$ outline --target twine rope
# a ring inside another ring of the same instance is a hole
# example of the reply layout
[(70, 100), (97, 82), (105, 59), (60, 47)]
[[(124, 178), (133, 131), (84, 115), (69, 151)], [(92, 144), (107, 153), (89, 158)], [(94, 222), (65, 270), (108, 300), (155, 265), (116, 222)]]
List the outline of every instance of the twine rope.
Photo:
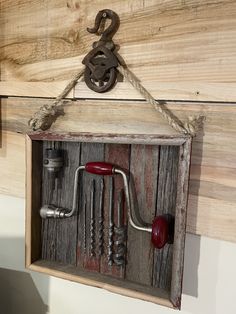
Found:
[(169, 112), (164, 108), (164, 105), (160, 105), (144, 87), (136, 78), (132, 72), (123, 66), (121, 64), (118, 68), (119, 72), (133, 85), (146, 100), (149, 103), (157, 110), (168, 123), (172, 128), (179, 132), (184, 134), (188, 134), (188, 132), (184, 127), (181, 122), (180, 122)]
[[(173, 113), (162, 104), (155, 100), (152, 96), (144, 87), (135, 76), (129, 69), (120, 64), (118, 67), (118, 71), (123, 75), (146, 100), (149, 103), (155, 108), (173, 129), (180, 133), (187, 135), (195, 136), (197, 132), (200, 128), (202, 124), (204, 117), (202, 116), (198, 116), (194, 117), (190, 116), (186, 122), (182, 123), (178, 118), (173, 115)], [(57, 118), (61, 114), (61, 105), (63, 104), (63, 100), (66, 96), (71, 90), (84, 73), (85, 69), (82, 69), (79, 73), (75, 75), (72, 79), (66, 86), (59, 96), (55, 100), (52, 104), (47, 104), (42, 106), (33, 116), (29, 121), (29, 126), (35, 131), (40, 129), (45, 130), (49, 129), (52, 124)]]
[(43, 130), (47, 130), (56, 119), (56, 118), (63, 113), (60, 112), (62, 112), (60, 108), (63, 103), (63, 100), (75, 85), (79, 79), (83, 76), (84, 72), (85, 69), (83, 69), (78, 73), (76, 74), (66, 86), (63, 91), (59, 94), (52, 104), (47, 104), (42, 106), (32, 117), (29, 121), (28, 123), (31, 128), (35, 131), (40, 129)]

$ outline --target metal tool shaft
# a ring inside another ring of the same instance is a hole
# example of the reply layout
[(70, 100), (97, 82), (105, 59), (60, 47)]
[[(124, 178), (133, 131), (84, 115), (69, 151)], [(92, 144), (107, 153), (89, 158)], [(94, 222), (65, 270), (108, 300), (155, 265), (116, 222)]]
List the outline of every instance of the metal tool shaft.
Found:
[(95, 180), (92, 180), (90, 196), (90, 255), (91, 257), (95, 256), (95, 232), (94, 221), (95, 223), (94, 216), (94, 204), (95, 186)]
[(103, 226), (104, 221), (103, 206), (104, 188), (104, 182), (103, 177), (100, 182), (100, 187), (99, 204), (99, 217), (98, 221), (99, 225), (98, 232), (98, 252), (99, 256), (103, 256), (102, 255), (104, 251), (103, 245), (104, 239), (104, 230), (103, 232), (104, 224)]
[(87, 250), (86, 235), (86, 215), (87, 217), (86, 213), (87, 207), (86, 201), (86, 197), (85, 195), (83, 210), (84, 215), (83, 224), (83, 251), (85, 255)]
[(113, 240), (114, 226), (114, 222), (113, 203), (114, 185), (114, 178), (112, 177), (110, 177), (109, 186), (109, 218), (108, 237), (108, 265), (111, 266), (112, 266), (113, 262)]
[(115, 240), (114, 244), (115, 248), (114, 261), (117, 266), (123, 266), (125, 263), (125, 253), (126, 249), (125, 245), (126, 237), (126, 228), (123, 223), (123, 197), (124, 193), (123, 190), (121, 190), (118, 197), (117, 216), (117, 224), (114, 229), (115, 236)]

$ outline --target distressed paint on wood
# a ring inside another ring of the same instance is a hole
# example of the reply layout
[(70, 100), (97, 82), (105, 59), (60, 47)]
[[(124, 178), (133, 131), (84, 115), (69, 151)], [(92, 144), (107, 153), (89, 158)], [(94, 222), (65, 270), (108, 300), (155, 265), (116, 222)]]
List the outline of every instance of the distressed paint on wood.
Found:
[[(73, 193), (73, 185), (75, 169), (79, 166), (80, 158), (80, 143), (73, 143), (63, 142), (58, 145), (63, 151), (63, 155), (65, 166), (61, 174), (62, 178), (61, 183), (58, 179), (58, 187), (60, 191), (59, 198), (60, 207), (72, 209)], [(57, 220), (57, 261), (70, 264), (76, 265), (76, 259), (77, 233), (78, 226), (77, 217), (70, 217), (70, 218), (61, 220)], [(80, 208), (78, 208), (78, 215), (80, 212)]]
[[(157, 287), (170, 291), (171, 287), (172, 253), (172, 245), (168, 245), (161, 251), (154, 251), (150, 241), (150, 234), (138, 231), (129, 226), (127, 236), (127, 267), (108, 266), (108, 230), (109, 222), (108, 218), (109, 198), (109, 177), (104, 177), (104, 244), (104, 253), (100, 259), (98, 253), (98, 209), (101, 177), (83, 172), (80, 177), (80, 189), (77, 215), (69, 219), (57, 220), (49, 219), (43, 222), (43, 239), (42, 244), (43, 252), (42, 257), (47, 260), (61, 262), (65, 264), (72, 264), (85, 269), (116, 277), (121, 278), (144, 285)], [(87, 143), (57, 142), (56, 146), (64, 149), (65, 169), (60, 184), (53, 187), (48, 177), (48, 173), (44, 170), (43, 193), (43, 204), (48, 203), (68, 208), (72, 207), (73, 175), (78, 164), (85, 164), (89, 161), (100, 161), (104, 160), (130, 171), (132, 175), (130, 185), (133, 187), (136, 211), (144, 222), (152, 223), (154, 217), (163, 213), (175, 214), (175, 204), (177, 179), (178, 147), (145, 145), (130, 145), (113, 144)], [(95, 218), (95, 256), (91, 257), (90, 244), (91, 240), (90, 227), (91, 185), (93, 179), (95, 183), (95, 196), (94, 200)], [(113, 201), (114, 205), (114, 224), (117, 224), (117, 199), (119, 191), (123, 188), (123, 181), (120, 176), (115, 176), (114, 193)], [(86, 225), (86, 254), (83, 249), (84, 245), (83, 231), (84, 227), (84, 205), (86, 197), (86, 214), (87, 218)], [(53, 145), (46, 141), (45, 148)], [(111, 250), (114, 252), (114, 245)]]
[[(110, 274), (116, 277), (123, 278), (125, 273), (125, 267), (119, 267), (114, 264), (114, 262), (112, 266), (108, 266), (107, 262), (108, 248), (108, 234), (109, 218), (108, 214), (109, 202), (109, 177), (104, 177), (105, 187), (105, 192), (104, 205), (105, 209), (104, 214), (104, 222), (105, 230), (104, 237), (105, 235), (104, 242), (105, 253), (101, 260), (101, 267), (100, 272), (104, 274)], [(126, 170), (129, 170), (130, 156), (130, 145), (112, 144), (105, 144), (105, 161), (113, 164)], [(118, 224), (117, 223), (117, 208), (118, 194), (123, 188), (123, 180), (120, 175), (115, 175), (114, 178), (113, 209), (114, 207), (114, 225)], [(126, 209), (124, 206), (124, 224), (126, 224)], [(114, 245), (113, 247), (113, 254), (114, 252)], [(115, 240), (115, 237), (112, 238)]]
[[(54, 82), (55, 92), (62, 85), (61, 81), (68, 80), (82, 67), (81, 62), (85, 54), (89, 52), (93, 41), (99, 38), (86, 32), (86, 28), (94, 25), (94, 19), (98, 11), (107, 7), (113, 10), (119, 14), (121, 21), (120, 29), (115, 36), (115, 41), (120, 47), (119, 52), (127, 64), (144, 85), (157, 91), (157, 99), (172, 99), (224, 101), (235, 101), (235, 47), (236, 3), (229, 0), (212, 2), (188, 0), (184, 2), (168, 1), (156, 1), (152, 0), (143, 2), (139, 0), (122, 2), (105, 0), (94, 3), (89, 2), (56, 0), (40, 2), (27, 0), (16, 3), (11, 0), (3, 0), (1, 4), (1, 21), (3, 30), (0, 35), (1, 80), (9, 82), (8, 86), (0, 84), (0, 90), (8, 89), (9, 95), (15, 95), (19, 85), (13, 90), (14, 83), (27, 82), (22, 88), (25, 96), (32, 95), (32, 88), (27, 84), (37, 82)], [(115, 97), (119, 99), (129, 95), (129, 89), (118, 92)], [(41, 97), (45, 92), (45, 86), (41, 86), (37, 89), (42, 91)], [(46, 95), (50, 96), (53, 92), (47, 91)]]
[[(80, 211), (82, 199), (81, 196), (87, 190), (89, 195), (91, 191), (91, 175), (84, 172), (82, 187), (82, 191), (79, 197), (78, 210), (77, 215), (73, 216), (75, 231), (69, 219), (59, 220), (48, 220), (49, 223), (43, 231), (42, 244), (43, 253), (46, 257), (49, 256), (48, 260), (53, 262), (54, 261), (60, 265), (66, 264), (78, 266), (78, 271), (82, 268), (78, 261), (80, 262), (76, 255), (81, 252), (76, 246), (78, 241), (78, 248), (81, 243), (78, 239), (81, 239), (81, 226), (77, 226), (77, 220), (80, 225), (81, 223), (81, 215)], [(175, 307), (180, 307), (181, 298), (183, 263), (184, 244), (186, 215), (188, 179), (188, 172), (190, 151), (190, 147), (187, 143), (191, 143), (190, 140), (186, 139), (186, 143), (187, 144), (182, 147), (179, 159), (179, 165), (183, 167), (178, 170), (178, 190), (176, 218), (177, 224), (175, 232), (174, 251), (174, 255), (179, 256), (178, 260), (174, 259), (172, 276), (171, 287), (162, 287), (164, 290), (171, 291), (171, 299)], [(146, 205), (154, 204), (154, 208), (155, 210), (157, 187), (157, 173), (152, 176), (152, 179), (150, 179), (153, 172), (154, 164), (158, 172), (158, 164), (155, 163), (155, 159), (159, 160), (159, 147), (149, 145), (145, 146), (131, 145), (131, 155), (129, 155), (130, 148), (126, 144), (122, 149), (122, 145), (115, 145), (109, 144), (114, 147), (106, 150), (106, 153), (109, 159), (114, 159), (113, 163), (121, 162), (119, 160), (120, 156), (119, 151), (125, 156), (128, 164), (132, 173), (132, 164), (137, 164), (138, 168), (143, 169), (144, 173), (138, 173), (136, 180), (134, 175), (134, 182), (137, 186), (137, 192), (138, 196), (142, 195), (145, 199)], [(145, 287), (152, 286), (153, 266), (153, 250), (150, 244), (143, 247), (143, 245), (138, 245), (136, 248), (136, 252), (142, 251), (139, 256), (142, 257), (142, 264), (148, 263), (142, 272), (146, 272), (150, 282), (147, 282), (143, 279), (137, 278), (136, 274), (141, 272), (137, 263), (137, 258), (133, 264), (129, 258), (134, 256), (129, 252), (130, 246), (130, 242), (133, 249), (132, 237), (128, 237), (127, 241), (128, 255), (127, 261), (128, 265), (126, 277), (128, 287), (129, 283), (136, 282)], [(81, 163), (84, 164), (92, 159), (90, 159), (97, 151), (98, 153), (92, 160), (98, 157), (100, 161), (104, 159), (104, 144), (96, 143), (78, 143), (55, 142), (54, 144), (57, 148), (65, 146), (71, 152), (68, 155), (72, 154), (75, 158), (76, 154), (81, 159)], [(44, 198), (50, 196), (51, 200), (49, 203), (60, 206), (66, 207), (66, 204), (60, 204), (61, 190), (61, 186), (57, 184), (54, 188), (53, 184), (47, 179), (47, 172), (43, 179), (42, 186), (45, 190), (45, 186), (52, 192), (47, 195), (44, 190), (42, 195)], [(86, 254), (85, 261), (83, 264), (84, 274), (85, 277), (91, 277), (87, 271), (98, 272), (102, 270), (99, 266), (100, 261), (96, 254), (92, 257)], [(30, 220), (30, 226), (34, 228), (34, 220), (39, 221), (39, 208), (36, 208), (37, 214), (37, 218), (33, 215), (31, 210), (32, 202), (27, 198), (28, 211), (30, 211), (33, 220), (27, 218), (27, 224)], [(124, 274), (123, 270), (118, 273), (116, 268), (113, 268), (109, 274), (113, 277), (118, 277), (123, 278)], [(95, 209), (99, 201), (97, 196), (100, 194), (95, 192)], [(144, 157), (139, 165), (140, 159), (140, 150), (147, 158)], [(44, 147), (52, 147), (53, 143), (45, 142)], [(31, 230), (29, 241), (34, 240), (34, 234)], [(153, 287), (154, 293), (159, 293), (159, 288)], [(70, 247), (69, 256), (64, 246)], [(95, 212), (95, 223), (98, 219), (98, 212)], [(53, 200), (54, 196), (59, 199), (56, 204)], [(146, 256), (145, 252), (152, 252), (151, 256)], [(79, 154), (75, 153), (76, 147), (79, 147)], [(39, 171), (40, 162), (35, 163)], [(70, 149), (72, 144), (76, 144), (74, 149)], [(103, 155), (99, 157), (99, 147)], [(38, 150), (34, 150), (33, 155), (34, 157), (35, 151), (39, 157)], [(132, 152), (134, 148), (135, 156), (133, 159)], [(119, 183), (116, 186), (115, 191), (116, 193), (118, 186), (120, 189)], [(101, 277), (101, 281), (106, 281), (105, 277)], [(61, 228), (60, 223), (63, 223), (65, 228)], [(74, 240), (70, 235), (71, 231), (74, 236)], [(36, 244), (33, 249), (34, 251), (38, 248)], [(35, 262), (35, 258), (31, 254), (33, 262)], [(27, 249), (26, 256), (31, 252)], [(33, 189), (38, 185), (33, 184)], [(142, 190), (144, 185), (147, 190)], [(109, 210), (105, 206), (104, 211)], [(138, 212), (142, 215), (142, 209)], [(68, 231), (68, 234), (66, 234), (62, 231)], [(91, 242), (91, 234), (88, 237)], [(28, 262), (27, 266), (30, 266), (31, 262)], [(40, 176), (36, 176), (33, 180), (38, 178)], [(55, 223), (50, 226), (51, 221)], [(171, 272), (170, 266), (167, 270)], [(133, 274), (130, 269), (135, 270)], [(121, 158), (124, 164), (125, 159)], [(36, 191), (41, 190), (36, 187)], [(66, 190), (64, 194), (69, 194)], [(67, 240), (63, 237), (67, 235)], [(40, 244), (41, 240), (38, 240), (38, 244)], [(168, 180), (165, 179), (167, 184), (168, 186)], [(142, 201), (139, 205), (143, 206)], [(32, 143), (41, 143), (37, 141)], [(137, 197), (139, 202), (140, 202), (139, 196)], [(126, 150), (128, 153), (123, 154)], [(115, 147), (117, 149), (115, 155)], [(82, 161), (84, 157), (86, 161)], [(30, 178), (30, 182), (34, 182)], [(31, 195), (27, 196), (31, 199)], [(59, 241), (61, 245), (57, 245)], [(126, 280), (124, 285), (126, 288)], [(72, 247), (69, 242), (72, 242)], [(62, 241), (59, 240), (61, 236)], [(69, 241), (67, 244), (65, 240)], [(64, 196), (63, 201), (66, 199)], [(42, 203), (45, 204), (43, 199)], [(45, 227), (45, 221), (43, 227)], [(41, 149), (41, 154), (43, 150)], [(95, 229), (95, 234), (97, 233)], [(146, 215), (147, 210), (145, 212)], [(96, 248), (95, 251), (97, 253)]]

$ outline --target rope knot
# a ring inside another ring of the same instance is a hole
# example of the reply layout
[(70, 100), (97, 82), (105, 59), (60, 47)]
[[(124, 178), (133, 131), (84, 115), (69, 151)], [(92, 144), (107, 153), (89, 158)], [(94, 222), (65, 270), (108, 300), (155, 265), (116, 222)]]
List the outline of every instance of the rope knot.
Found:
[(53, 104), (51, 105), (47, 104), (40, 107), (39, 111), (35, 113), (28, 123), (31, 128), (35, 131), (40, 129), (43, 130), (47, 130), (55, 120), (55, 119), (58, 115), (59, 112), (58, 107), (57, 107)]
[(205, 117), (201, 115), (196, 115), (198, 116), (189, 116), (187, 121), (184, 123), (184, 127), (187, 131), (192, 137), (195, 137), (197, 133), (202, 127), (205, 120)]

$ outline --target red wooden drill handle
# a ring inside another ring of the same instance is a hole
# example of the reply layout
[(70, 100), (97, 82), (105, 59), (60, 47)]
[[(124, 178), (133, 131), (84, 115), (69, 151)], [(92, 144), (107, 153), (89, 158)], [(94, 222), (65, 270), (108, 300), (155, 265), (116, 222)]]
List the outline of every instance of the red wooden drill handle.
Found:
[(101, 175), (113, 175), (114, 173), (114, 168), (115, 168), (113, 164), (108, 163), (104, 162), (87, 162), (85, 166), (85, 171), (92, 174)]
[(164, 247), (166, 243), (173, 243), (173, 229), (174, 225), (173, 216), (172, 219), (169, 215), (169, 217), (166, 215), (162, 215), (154, 218), (152, 225), (152, 231), (151, 240), (155, 248), (156, 248), (160, 249)]

